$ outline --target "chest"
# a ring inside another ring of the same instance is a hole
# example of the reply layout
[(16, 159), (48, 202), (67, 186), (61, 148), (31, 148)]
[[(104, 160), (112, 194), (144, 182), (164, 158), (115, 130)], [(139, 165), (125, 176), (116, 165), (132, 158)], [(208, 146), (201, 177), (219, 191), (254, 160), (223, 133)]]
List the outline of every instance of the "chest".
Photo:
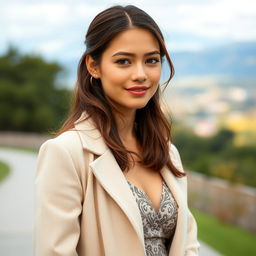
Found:
[(128, 181), (137, 187), (146, 194), (153, 206), (156, 210), (160, 208), (161, 198), (163, 190), (163, 179), (160, 173), (140, 165), (137, 162), (129, 171), (125, 171), (124, 174), (127, 181)]

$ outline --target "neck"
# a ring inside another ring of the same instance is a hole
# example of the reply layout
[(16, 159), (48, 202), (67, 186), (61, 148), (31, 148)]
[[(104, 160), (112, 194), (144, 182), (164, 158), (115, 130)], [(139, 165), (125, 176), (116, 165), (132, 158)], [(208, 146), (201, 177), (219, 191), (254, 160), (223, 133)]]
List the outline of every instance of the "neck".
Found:
[[(141, 149), (136, 138), (134, 126), (135, 124), (135, 118), (136, 110), (132, 111), (128, 112), (130, 113), (122, 114), (122, 116), (115, 115), (115, 117), (117, 125), (118, 132), (121, 140), (125, 148), (133, 152), (140, 153)], [(140, 159), (136, 156), (132, 156), (130, 160), (133, 162), (134, 161), (139, 161)]]
[(130, 111), (127, 113), (121, 115), (123, 116), (121, 116), (117, 114), (115, 115), (117, 126), (118, 132), (121, 139), (124, 143), (130, 141), (130, 140), (135, 138), (134, 125), (135, 119), (135, 115), (136, 111), (134, 110), (135, 111)]

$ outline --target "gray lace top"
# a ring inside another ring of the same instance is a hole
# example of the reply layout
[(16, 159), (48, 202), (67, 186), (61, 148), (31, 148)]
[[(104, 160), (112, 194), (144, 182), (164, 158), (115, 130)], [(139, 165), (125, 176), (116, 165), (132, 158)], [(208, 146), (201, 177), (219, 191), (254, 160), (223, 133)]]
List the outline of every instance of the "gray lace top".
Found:
[(171, 243), (175, 229), (177, 220), (177, 212), (178, 206), (170, 190), (164, 181), (163, 182), (161, 200), (159, 209), (155, 211), (155, 209), (151, 202), (146, 193), (133, 184), (131, 182), (127, 181), (135, 197), (141, 214), (143, 226), (146, 254), (148, 256), (167, 256), (169, 252), (169, 246)]

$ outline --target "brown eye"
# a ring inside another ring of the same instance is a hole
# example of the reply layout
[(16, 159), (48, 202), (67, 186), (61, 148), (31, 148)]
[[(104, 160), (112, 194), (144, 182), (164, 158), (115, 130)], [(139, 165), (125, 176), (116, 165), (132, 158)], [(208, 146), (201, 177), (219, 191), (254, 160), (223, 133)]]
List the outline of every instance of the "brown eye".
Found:
[(116, 61), (116, 63), (122, 65), (126, 65), (130, 64), (129, 60), (127, 59), (120, 59)]
[(146, 62), (150, 64), (156, 64), (161, 61), (157, 58), (150, 58), (149, 60), (148, 58)]

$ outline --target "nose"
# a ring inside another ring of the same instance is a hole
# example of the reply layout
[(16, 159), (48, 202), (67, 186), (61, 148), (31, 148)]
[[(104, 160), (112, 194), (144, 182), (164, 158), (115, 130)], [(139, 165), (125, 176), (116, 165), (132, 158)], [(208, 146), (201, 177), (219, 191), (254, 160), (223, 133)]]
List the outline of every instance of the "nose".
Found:
[(143, 64), (137, 64), (134, 68), (132, 79), (134, 81), (143, 82), (147, 79), (147, 75), (145, 71), (145, 66), (144, 68)]

